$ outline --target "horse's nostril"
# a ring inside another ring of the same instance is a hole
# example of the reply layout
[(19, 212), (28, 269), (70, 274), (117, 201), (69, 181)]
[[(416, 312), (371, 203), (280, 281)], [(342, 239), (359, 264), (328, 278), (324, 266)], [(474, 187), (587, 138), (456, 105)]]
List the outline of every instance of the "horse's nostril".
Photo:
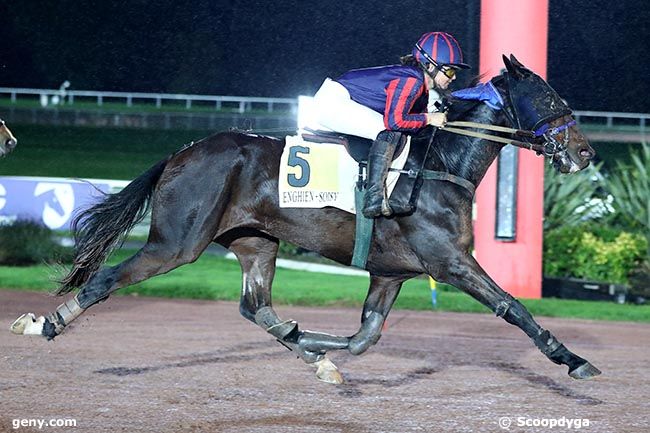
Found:
[(594, 156), (592, 151), (588, 149), (580, 149), (579, 153), (581, 157), (587, 158), (591, 158)]
[(17, 143), (16, 140), (10, 139), (8, 140), (7, 140), (5, 144), (7, 148), (12, 149), (16, 146)]

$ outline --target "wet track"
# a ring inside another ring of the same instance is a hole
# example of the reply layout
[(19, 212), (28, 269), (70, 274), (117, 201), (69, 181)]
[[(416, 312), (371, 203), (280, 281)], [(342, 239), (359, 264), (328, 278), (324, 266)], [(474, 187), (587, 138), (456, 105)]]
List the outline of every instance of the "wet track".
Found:
[[(237, 303), (188, 301), (117, 297), (90, 310), (54, 342), (10, 334), (8, 326), (18, 315), (29, 311), (41, 314), (53, 310), (61, 301), (42, 294), (0, 291), (0, 431), (117, 432), (439, 432), (500, 432), (499, 419), (509, 417), (511, 432), (575, 431), (594, 432), (650, 432), (650, 325), (641, 324), (543, 318), (537, 319), (570, 348), (602, 370), (604, 375), (592, 381), (576, 381), (567, 376), (566, 367), (555, 366), (541, 354), (521, 331), (490, 315), (392, 311), (387, 329), (378, 344), (361, 357), (333, 351), (332, 357), (347, 381), (339, 387), (316, 381), (314, 371), (260, 329), (239, 316)], [(280, 307), (276, 308), (281, 317), (297, 319), (304, 328), (349, 335), (358, 328), (360, 310)], [(12, 419), (74, 418), (77, 428), (12, 428)], [(519, 422), (542, 423), (542, 418), (570, 420), (587, 419), (580, 428), (531, 426), (518, 426)]]

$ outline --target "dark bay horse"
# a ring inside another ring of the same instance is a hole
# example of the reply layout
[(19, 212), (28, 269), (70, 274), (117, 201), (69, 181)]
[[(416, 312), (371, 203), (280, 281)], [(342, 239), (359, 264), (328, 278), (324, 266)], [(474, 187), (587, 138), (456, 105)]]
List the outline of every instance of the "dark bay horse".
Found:
[(9, 153), (15, 148), (17, 144), (17, 140), (9, 129), (6, 125), (4, 120), (0, 119), (0, 157), (4, 156)]
[[(271, 288), (280, 238), (346, 265), (351, 263), (355, 233), (355, 216), (335, 208), (315, 209), (280, 208), (278, 201), (278, 171), (285, 140), (241, 133), (219, 133), (184, 148), (150, 168), (119, 193), (111, 195), (79, 215), (75, 221), (76, 253), (73, 266), (56, 293), (61, 295), (80, 287), (80, 291), (48, 316), (36, 318), (33, 314), (23, 315), (11, 326), (16, 334), (37, 334), (51, 339), (60, 334), (67, 325), (95, 303), (105, 300), (112, 292), (196, 260), (212, 241), (225, 246), (237, 256), (244, 274), (239, 312), (318, 369), (317, 376), (322, 380), (340, 384), (342, 376), (325, 355), (327, 351), (348, 349), (354, 355), (363, 353), (378, 341), (383, 325), (404, 281), (424, 273), (453, 285), (480, 301), (504, 320), (521, 328), (553, 363), (568, 365), (570, 377), (581, 379), (596, 376), (600, 371), (565, 347), (550, 332), (539, 326), (523, 305), (495, 283), (472, 257), (472, 192), (456, 183), (425, 180), (420, 192), (417, 211), (409, 216), (377, 219), (366, 269), (370, 272), (370, 285), (362, 312), (360, 329), (350, 337), (301, 330), (296, 321), (280, 319), (272, 308)], [(570, 110), (547, 83), (513, 58), (504, 58), (507, 71), (490, 80), (505, 104), (499, 111), (476, 101), (453, 104), (448, 118), (541, 131), (540, 136), (547, 156), (559, 171), (567, 173), (585, 168), (595, 153), (570, 117)], [(441, 130), (435, 136), (431, 152), (427, 152), (427, 133), (414, 137), (406, 168), (443, 170), (477, 185), (504, 145), (478, 138), (457, 136)], [(145, 213), (150, 202), (153, 211), (148, 243), (132, 257), (113, 267), (101, 267), (111, 250)], [(412, 189), (407, 178), (402, 175), (394, 192), (406, 198)]]

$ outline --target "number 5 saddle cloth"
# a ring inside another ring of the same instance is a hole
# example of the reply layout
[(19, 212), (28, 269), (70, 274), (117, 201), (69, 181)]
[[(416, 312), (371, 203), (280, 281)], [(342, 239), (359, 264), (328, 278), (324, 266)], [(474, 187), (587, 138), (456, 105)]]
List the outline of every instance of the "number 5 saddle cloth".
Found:
[[(283, 208), (313, 208), (334, 207), (351, 213), (356, 214), (354, 193), (359, 174), (359, 163), (351, 157), (345, 146), (335, 140), (331, 143), (305, 141), (301, 135), (287, 136), (280, 164), (278, 188), (279, 198), (279, 206)], [(405, 164), (410, 150), (410, 136), (404, 148), (393, 161), (391, 168), (402, 170)], [(401, 173), (390, 171), (386, 181), (387, 194), (390, 196)]]

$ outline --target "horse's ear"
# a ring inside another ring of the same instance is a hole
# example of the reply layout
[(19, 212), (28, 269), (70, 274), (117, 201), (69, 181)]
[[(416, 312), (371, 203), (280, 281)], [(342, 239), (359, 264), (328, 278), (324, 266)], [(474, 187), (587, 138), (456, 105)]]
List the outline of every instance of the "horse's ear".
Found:
[(519, 78), (522, 76), (521, 75), (517, 69), (517, 68), (505, 54), (503, 54), (502, 57), (505, 66), (508, 73), (514, 78)]
[(522, 63), (518, 61), (518, 59), (513, 55), (515, 54), (510, 54), (510, 60), (512, 64), (518, 68), (523, 69), (527, 69)]
[(511, 54), (509, 58), (502, 54), (503, 61), (506, 68), (508, 72), (513, 78), (518, 79), (524, 78), (525, 75), (528, 70)]
[(510, 54), (510, 60), (513, 65), (518, 69), (523, 76), (528, 76), (534, 73), (520, 62), (518, 60), (513, 54)]

